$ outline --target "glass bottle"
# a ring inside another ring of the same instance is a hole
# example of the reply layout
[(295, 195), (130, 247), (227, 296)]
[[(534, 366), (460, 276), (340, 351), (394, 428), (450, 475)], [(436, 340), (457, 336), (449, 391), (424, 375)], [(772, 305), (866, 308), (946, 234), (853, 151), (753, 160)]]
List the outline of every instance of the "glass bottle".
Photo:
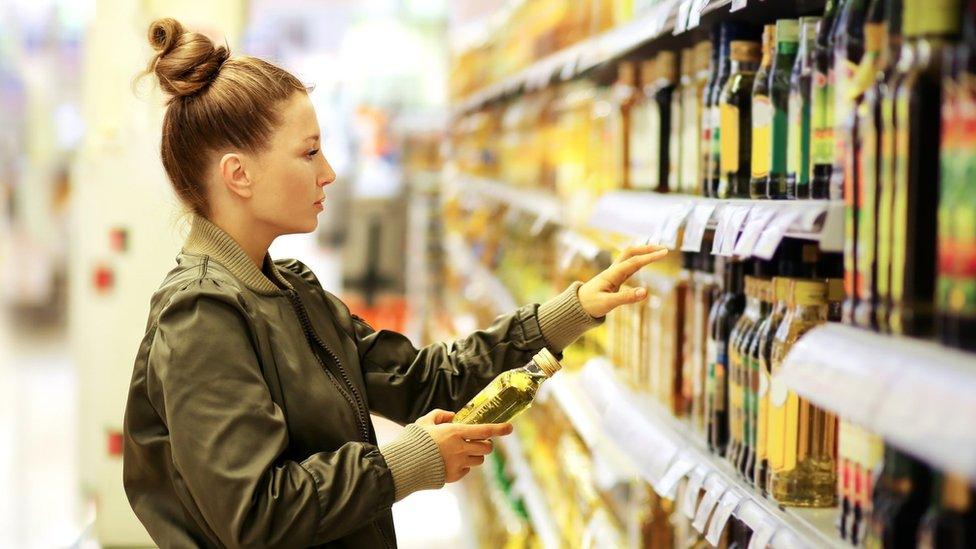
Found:
[[(693, 51), (691, 47), (681, 49), (678, 56), (677, 79), (671, 96), (669, 134), (667, 140), (668, 148), (667, 187), (670, 192), (684, 192), (685, 184), (683, 178), (684, 173), (680, 163), (682, 159), (681, 152), (684, 119), (682, 109), (682, 103), (685, 88), (690, 85), (693, 60)], [(667, 66), (663, 71), (667, 72)]]
[(787, 199), (786, 181), (787, 177), (788, 125), (788, 115), (791, 72), (797, 56), (799, 27), (796, 19), (781, 19), (776, 22), (776, 54), (774, 58), (770, 76), (770, 99), (773, 111), (771, 131), (771, 150), (770, 167), (767, 182), (767, 196), (772, 199)]
[(757, 333), (759, 362), (758, 373), (759, 378), (757, 392), (756, 453), (753, 478), (755, 483), (765, 494), (769, 469), (768, 450), (769, 392), (773, 341), (777, 330), (788, 312), (792, 293), (792, 284), (796, 279), (784, 276), (779, 276), (772, 279), (774, 306), (768, 317), (761, 322)]
[(818, 25), (821, 19), (817, 17), (802, 17), (800, 21), (800, 30), (799, 49), (790, 78), (790, 91), (788, 111), (789, 117), (787, 164), (787, 199), (804, 199), (810, 197), (809, 187), (810, 183), (811, 95), (812, 78)]
[(833, 415), (813, 405), (787, 388), (780, 374), (784, 357), (799, 338), (809, 330), (827, 321), (827, 283), (817, 280), (796, 280), (793, 286), (793, 306), (778, 328), (771, 352), (772, 360), (769, 436), (770, 463), (769, 492), (774, 500), (783, 505), (810, 507), (829, 507), (835, 504), (836, 471), (835, 467), (836, 447), (836, 419)]
[(483, 423), (506, 423), (530, 406), (543, 382), (560, 370), (561, 365), (552, 353), (543, 347), (526, 366), (501, 373), (456, 413), (452, 423), (476, 424)]
[(836, 200), (846, 199), (845, 190), (857, 185), (848, 185), (846, 164), (849, 157), (849, 149), (852, 137), (850, 124), (853, 119), (850, 115), (859, 98), (851, 95), (851, 86), (858, 66), (864, 53), (864, 24), (869, 0), (846, 0), (843, 7), (839, 13), (833, 41), (834, 89), (834, 106), (833, 113), (834, 129), (833, 166), (831, 171), (829, 197)]
[[(712, 347), (709, 342), (710, 312), (719, 297), (719, 283), (715, 269), (715, 257), (707, 251), (702, 251), (699, 255), (699, 269), (694, 274), (694, 305), (692, 313), (694, 326), (691, 334), (693, 351), (691, 359), (692, 369), (692, 426), (707, 439), (707, 424), (706, 387)], [(706, 233), (702, 249), (710, 250), (711, 233)]]
[(756, 314), (753, 323), (741, 334), (738, 345), (738, 352), (740, 368), (740, 382), (742, 386), (741, 437), (739, 450), (733, 463), (739, 473), (746, 479), (751, 479), (755, 455), (755, 442), (757, 410), (758, 360), (758, 336), (761, 323), (770, 315), (772, 304), (772, 283), (770, 279), (757, 277), (754, 282), (755, 298), (758, 302)]
[(656, 144), (654, 140), (654, 127), (659, 125), (655, 119), (657, 112), (653, 97), (652, 84), (655, 78), (655, 72), (656, 66), (653, 60), (644, 60), (639, 67), (642, 86), (638, 87), (630, 112), (630, 133), (627, 156), (629, 169), (628, 182), (630, 189), (649, 190), (654, 189), (656, 164), (652, 152), (656, 150)]
[(933, 504), (922, 520), (918, 537), (918, 547), (922, 549), (962, 549), (976, 546), (976, 509), (973, 504), (974, 492), (968, 480), (963, 476), (950, 473), (945, 473), (938, 476), (934, 484), (933, 497)]
[(884, 451), (884, 464), (874, 493), (873, 512), (868, 525), (864, 546), (869, 549), (915, 547), (920, 522), (930, 500), (932, 475), (928, 467), (916, 459), (887, 445)]
[(743, 280), (744, 274), (744, 263), (728, 258), (723, 264), (724, 283), (722, 296), (714, 304), (709, 314), (708, 365), (708, 376), (706, 380), (707, 432), (709, 449), (718, 455), (724, 456), (728, 442), (728, 347), (731, 330), (744, 308)]
[(615, 109), (615, 116), (620, 120), (618, 131), (621, 136), (621, 150), (617, 155), (620, 161), (614, 160), (619, 166), (623, 188), (632, 188), (630, 171), (631, 137), (631, 109), (641, 99), (637, 80), (637, 69), (634, 63), (629, 61), (622, 61), (618, 66), (618, 73), (616, 82), (612, 86), (611, 93)]
[(897, 131), (895, 137), (895, 186), (892, 227), (891, 302), (890, 326), (894, 333), (918, 336), (932, 335), (934, 331), (934, 305), (936, 246), (936, 222), (940, 179), (939, 140), (932, 138), (941, 134), (941, 101), (943, 60), (951, 41), (959, 32), (960, 0), (905, 0), (904, 11), (905, 33), (913, 43), (913, 62), (903, 68), (904, 77), (898, 89), (895, 110)]
[(731, 65), (730, 50), (732, 41), (748, 39), (750, 32), (749, 27), (733, 22), (721, 22), (720, 27), (720, 35), (718, 65), (718, 69), (708, 106), (710, 114), (710, 134), (709, 151), (707, 163), (707, 185), (705, 189), (705, 196), (716, 196), (721, 178), (720, 154), (721, 150), (720, 125), (720, 100), (721, 94), (731, 74)]
[(828, 0), (818, 30), (815, 53), (815, 60), (811, 109), (811, 124), (812, 128), (811, 155), (810, 197), (816, 199), (828, 198), (834, 153), (833, 148), (833, 131), (834, 127), (833, 112), (834, 103), (833, 86), (834, 75), (833, 68), (833, 40), (835, 28), (838, 21), (837, 14), (846, 0)]
[(877, 209), (876, 274), (874, 308), (874, 322), (879, 332), (890, 333), (891, 288), (891, 271), (893, 206), (895, 190), (894, 177), (896, 124), (895, 117), (895, 101), (897, 90), (905, 74), (900, 69), (902, 65), (911, 63), (911, 46), (905, 42), (902, 30), (903, 0), (891, 0), (888, 15), (888, 63), (878, 85), (879, 99), (878, 116), (880, 156), (877, 179), (878, 193)]
[(722, 25), (716, 23), (711, 30), (710, 61), (708, 71), (708, 79), (702, 91), (701, 106), (701, 136), (699, 149), (701, 153), (700, 162), (700, 178), (701, 188), (699, 194), (706, 196), (711, 196), (712, 146), (713, 133), (717, 132), (718, 118), (718, 110), (713, 108), (717, 104), (713, 101), (717, 98), (715, 91), (719, 81), (723, 56), (728, 54), (722, 48), (723, 38)]
[(760, 58), (761, 45), (754, 41), (732, 41), (730, 48), (731, 73), (719, 97), (721, 150), (720, 159), (721, 179), (715, 195), (718, 198), (748, 198), (750, 174), (751, 148), (751, 98), (754, 79)]
[(729, 368), (728, 373), (728, 398), (729, 440), (726, 457), (733, 464), (737, 462), (743, 442), (744, 428), (744, 374), (741, 345), (743, 335), (755, 325), (759, 311), (759, 302), (756, 285), (758, 279), (752, 276), (745, 276), (744, 280), (745, 306), (743, 313), (735, 323), (729, 336), (728, 355)]
[(659, 53), (656, 58), (656, 79), (654, 100), (657, 105), (659, 125), (657, 132), (652, 138), (656, 137), (657, 151), (657, 184), (654, 188), (659, 192), (668, 192), (669, 188), (670, 172), (672, 162), (670, 158), (671, 150), (672, 99), (675, 94), (677, 79), (677, 71), (676, 54), (668, 49)]
[(769, 96), (769, 76), (776, 46), (775, 37), (776, 25), (765, 25), (763, 32), (763, 53), (760, 67), (756, 75), (752, 95), (752, 132), (750, 197), (754, 199), (768, 198), (766, 191), (770, 160), (772, 155), (771, 145), (772, 107)]
[(689, 69), (690, 81), (687, 86), (683, 86), (681, 94), (682, 109), (680, 161), (682, 192), (689, 194), (699, 194), (702, 178), (701, 167), (702, 105), (701, 101), (709, 76), (708, 66), (711, 55), (711, 42), (704, 40), (695, 45), (692, 51), (692, 65)]

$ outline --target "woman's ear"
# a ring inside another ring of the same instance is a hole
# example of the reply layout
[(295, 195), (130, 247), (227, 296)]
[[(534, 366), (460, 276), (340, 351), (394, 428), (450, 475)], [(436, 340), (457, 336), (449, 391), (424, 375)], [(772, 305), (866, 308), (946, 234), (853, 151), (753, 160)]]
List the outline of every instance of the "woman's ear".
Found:
[(253, 194), (252, 182), (245, 171), (241, 155), (238, 153), (227, 153), (221, 158), (219, 166), (219, 173), (221, 182), (226, 189), (235, 195), (244, 198), (250, 198)]

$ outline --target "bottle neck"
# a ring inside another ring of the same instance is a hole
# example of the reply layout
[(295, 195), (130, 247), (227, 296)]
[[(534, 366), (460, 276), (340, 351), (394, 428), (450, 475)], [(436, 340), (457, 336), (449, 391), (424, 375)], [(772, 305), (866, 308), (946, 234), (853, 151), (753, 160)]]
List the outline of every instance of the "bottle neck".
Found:
[(730, 65), (730, 72), (733, 74), (741, 72), (754, 72), (758, 70), (760, 64), (755, 60), (731, 60)]

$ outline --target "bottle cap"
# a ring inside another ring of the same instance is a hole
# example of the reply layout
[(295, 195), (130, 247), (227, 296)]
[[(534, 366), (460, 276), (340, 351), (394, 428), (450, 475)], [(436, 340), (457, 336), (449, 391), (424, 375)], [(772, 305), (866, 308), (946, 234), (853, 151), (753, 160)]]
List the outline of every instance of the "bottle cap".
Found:
[(776, 21), (776, 39), (778, 44), (787, 43), (798, 43), (799, 26), (797, 19), (781, 19)]
[(561, 365), (554, 355), (547, 348), (543, 348), (533, 357), (532, 361), (545, 373), (547, 377), (552, 377), (555, 373), (561, 369)]
[(741, 40), (736, 40), (731, 42), (730, 48), (730, 60), (740, 62), (758, 62), (761, 55), (761, 45), (757, 42)]

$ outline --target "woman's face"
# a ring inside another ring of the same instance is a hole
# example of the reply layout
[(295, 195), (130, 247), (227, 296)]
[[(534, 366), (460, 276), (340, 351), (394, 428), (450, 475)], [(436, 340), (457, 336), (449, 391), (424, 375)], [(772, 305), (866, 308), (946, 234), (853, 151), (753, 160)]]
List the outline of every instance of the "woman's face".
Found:
[(315, 111), (306, 93), (296, 93), (282, 105), (280, 114), (281, 123), (274, 133), (268, 148), (254, 156), (247, 171), (252, 181), (253, 194), (250, 204), (257, 221), (271, 229), (276, 235), (312, 232), (318, 225), (317, 215), (324, 210), (324, 187), (335, 180), (335, 174), (322, 152), (320, 131)]

